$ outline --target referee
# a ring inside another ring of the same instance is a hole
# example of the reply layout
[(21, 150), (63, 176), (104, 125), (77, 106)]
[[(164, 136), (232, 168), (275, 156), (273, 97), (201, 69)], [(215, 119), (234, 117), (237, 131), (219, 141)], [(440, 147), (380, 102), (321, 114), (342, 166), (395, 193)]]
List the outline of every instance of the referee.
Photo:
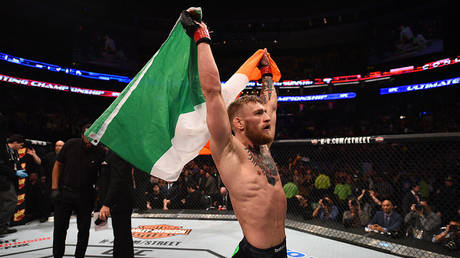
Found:
[(99, 146), (93, 146), (83, 134), (90, 126), (89, 124), (84, 126), (81, 134), (81, 138), (72, 138), (67, 141), (58, 155), (55, 162), (52, 173), (52, 190), (51, 197), (55, 205), (53, 243), (53, 253), (54, 257), (63, 257), (65, 250), (65, 243), (70, 217), (74, 210), (76, 214), (78, 231), (77, 242), (75, 253), (75, 258), (84, 257), (87, 249), (91, 219), (91, 214), (94, 206), (95, 192), (94, 186), (105, 154), (104, 150)]

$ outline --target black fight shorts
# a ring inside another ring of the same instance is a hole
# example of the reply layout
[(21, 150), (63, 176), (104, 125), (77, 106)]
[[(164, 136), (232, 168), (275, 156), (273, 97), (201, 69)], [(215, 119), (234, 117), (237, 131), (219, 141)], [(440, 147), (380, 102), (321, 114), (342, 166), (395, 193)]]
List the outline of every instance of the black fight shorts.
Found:
[(255, 247), (248, 243), (247, 239), (244, 237), (239, 244), (236, 249), (232, 257), (235, 258), (272, 258), (287, 258), (286, 239), (283, 240), (279, 245), (266, 249), (260, 249)]

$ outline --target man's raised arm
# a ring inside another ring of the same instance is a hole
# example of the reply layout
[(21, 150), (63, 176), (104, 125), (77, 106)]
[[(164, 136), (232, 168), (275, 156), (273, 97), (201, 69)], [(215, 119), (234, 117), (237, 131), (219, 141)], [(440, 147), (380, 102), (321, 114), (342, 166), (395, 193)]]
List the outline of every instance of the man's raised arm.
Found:
[(260, 96), (265, 104), (264, 105), (266, 110), (270, 117), (270, 129), (273, 135), (275, 135), (276, 123), (277, 98), (276, 90), (274, 86), (273, 77), (268, 57), (267, 49), (264, 49), (264, 55), (260, 62), (260, 69), (262, 76), (262, 88), (260, 92)]
[(194, 39), (197, 44), (198, 56), (198, 69), (201, 88), (206, 101), (207, 115), (206, 119), (209, 131), (211, 135), (211, 151), (216, 154), (224, 150), (229, 144), (231, 137), (231, 129), (226, 107), (221, 91), (221, 85), (219, 72), (212, 53), (210, 45), (211, 41), (206, 25), (201, 20), (194, 9), (191, 8), (181, 14), (181, 22), (188, 34)]

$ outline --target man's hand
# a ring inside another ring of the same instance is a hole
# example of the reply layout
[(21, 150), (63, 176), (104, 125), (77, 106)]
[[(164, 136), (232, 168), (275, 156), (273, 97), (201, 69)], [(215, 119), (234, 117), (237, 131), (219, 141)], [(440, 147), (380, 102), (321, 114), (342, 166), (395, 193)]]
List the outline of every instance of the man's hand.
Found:
[(323, 203), (323, 199), (320, 199), (318, 204), (319, 204), (320, 207), (324, 207)]
[(50, 196), (51, 199), (54, 204), (55, 202), (55, 204), (61, 201), (61, 195), (60, 190), (56, 189), (52, 189)]
[(36, 155), (36, 151), (35, 150), (31, 148), (27, 148), (26, 153), (32, 156)]
[(110, 208), (104, 205), (103, 204), (99, 212), (99, 218), (103, 220), (107, 220), (107, 219), (110, 215)]
[(26, 170), (17, 170), (16, 172), (16, 176), (21, 177), (19, 178), (24, 178), (28, 176), (28, 173), (27, 175)]
[(384, 228), (377, 224), (374, 224), (369, 226), (370, 229), (382, 232), (384, 232)]
[(259, 63), (259, 68), (261, 72), (262, 77), (267, 76), (272, 76), (272, 73), (268, 56), (268, 53), (266, 47), (264, 50), (264, 54)]
[(180, 19), (181, 23), (184, 28), (186, 32), (190, 37), (194, 39), (197, 45), (202, 42), (210, 44), (211, 42), (211, 38), (208, 31), (206, 24), (203, 23), (201, 19), (201, 8), (190, 8), (181, 12)]

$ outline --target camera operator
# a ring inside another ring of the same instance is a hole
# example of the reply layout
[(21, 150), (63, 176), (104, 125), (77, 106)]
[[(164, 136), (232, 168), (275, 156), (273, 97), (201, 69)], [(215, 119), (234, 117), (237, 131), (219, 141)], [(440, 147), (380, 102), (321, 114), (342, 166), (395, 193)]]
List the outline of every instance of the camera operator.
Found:
[(353, 198), (353, 199), (348, 200), (348, 204), (349, 210), (345, 211), (343, 215), (342, 221), (344, 226), (348, 228), (349, 227), (355, 227), (366, 226), (369, 220), (369, 216), (361, 209), (361, 205), (359, 201), (358, 200)]
[(440, 228), (444, 231), (438, 234), (433, 236), (432, 241), (433, 243), (437, 243), (441, 244), (450, 250), (455, 251), (453, 250), (458, 250), (460, 246), (460, 222), (458, 221), (451, 221), (446, 227)]
[(428, 201), (421, 201), (420, 204), (412, 204), (411, 207), (410, 212), (406, 215), (404, 220), (407, 227), (406, 235), (413, 237), (417, 239), (422, 239), (427, 241), (431, 240), (435, 230), (441, 225), (441, 218), (431, 210), (431, 208), (427, 202)]
[(322, 220), (334, 220), (336, 219), (338, 214), (338, 210), (337, 206), (333, 204), (332, 200), (328, 197), (319, 200), (318, 206), (316, 208), (313, 212), (312, 216), (314, 217), (312, 218), (319, 218)]
[[(5, 145), (0, 144), (0, 236), (17, 232), (17, 229), (9, 228), (11, 219), (13, 216), (18, 202), (16, 189), (17, 187), (18, 178), (23, 178), (28, 176), (26, 170), (20, 168), (18, 150), (21, 149), (25, 141), (23, 135), (14, 134), (8, 138)], [(0, 125), (3, 126), (5, 121), (0, 112)], [(0, 126), (0, 130), (5, 129)], [(0, 133), (0, 137), (2, 137), (2, 133)], [(4, 141), (3, 137), (0, 141)]]

